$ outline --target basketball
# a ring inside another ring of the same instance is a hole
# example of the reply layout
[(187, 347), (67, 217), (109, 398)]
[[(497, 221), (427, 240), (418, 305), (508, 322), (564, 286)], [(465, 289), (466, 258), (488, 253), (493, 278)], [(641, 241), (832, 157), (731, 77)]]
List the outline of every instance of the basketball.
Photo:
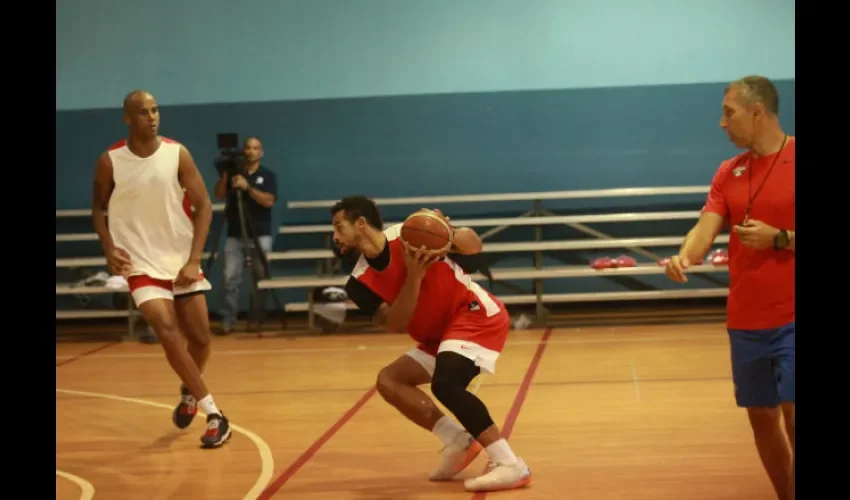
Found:
[(434, 212), (429, 210), (421, 210), (410, 215), (404, 222), (401, 229), (401, 236), (402, 240), (415, 249), (423, 247), (429, 250), (438, 250), (447, 251), (451, 248), (452, 242), (452, 234), (450, 226), (441, 216)]

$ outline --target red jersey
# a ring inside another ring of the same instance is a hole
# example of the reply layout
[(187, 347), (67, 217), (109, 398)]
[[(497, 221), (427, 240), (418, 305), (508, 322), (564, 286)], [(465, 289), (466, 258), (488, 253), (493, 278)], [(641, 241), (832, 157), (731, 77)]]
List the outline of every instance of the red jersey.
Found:
[[(772, 155), (754, 158), (748, 151), (722, 163), (714, 176), (704, 210), (723, 216), (729, 226), (738, 225), (744, 220), (747, 208), (753, 198), (749, 217), (779, 229), (795, 230), (795, 140), (790, 136), (786, 147)], [(776, 328), (795, 321), (795, 252), (791, 250), (776, 251), (772, 248), (756, 250), (743, 245), (734, 231), (730, 231), (729, 252), (729, 267), (730, 287), (727, 305), (727, 325), (729, 329), (750, 330)]]
[[(407, 329), (407, 333), (434, 353), (437, 345), (448, 337), (459, 340), (466, 340), (495, 351), (501, 351), (510, 324), (503, 303), (471, 279), (460, 266), (448, 257), (431, 265), (427, 270), (421, 284), (418, 301)], [(361, 256), (352, 272), (346, 288), (349, 297), (357, 306), (372, 317), (383, 302), (392, 306), (406, 280), (407, 270), (403, 254), (404, 250), (399, 237), (401, 228), (400, 224), (383, 231), (388, 239), (382, 254), (372, 260)]]

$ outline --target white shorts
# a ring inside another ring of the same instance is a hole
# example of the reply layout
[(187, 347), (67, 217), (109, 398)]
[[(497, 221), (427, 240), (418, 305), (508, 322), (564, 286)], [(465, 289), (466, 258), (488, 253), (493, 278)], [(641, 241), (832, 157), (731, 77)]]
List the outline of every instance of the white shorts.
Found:
[[(453, 352), (463, 356), (471, 360), (485, 372), (495, 376), (495, 365), (500, 353), (483, 347), (475, 343), (461, 340), (445, 340), (440, 344), (437, 352)], [(436, 361), (436, 357), (418, 347), (414, 347), (405, 354), (409, 356), (418, 362), (428, 373), (432, 378), (434, 373)]]
[(172, 300), (179, 297), (210, 290), (213, 288), (201, 272), (200, 280), (186, 287), (174, 287), (173, 282), (169, 280), (156, 279), (145, 275), (130, 276), (127, 279), (131, 295), (137, 307), (146, 302), (153, 299), (163, 299)]

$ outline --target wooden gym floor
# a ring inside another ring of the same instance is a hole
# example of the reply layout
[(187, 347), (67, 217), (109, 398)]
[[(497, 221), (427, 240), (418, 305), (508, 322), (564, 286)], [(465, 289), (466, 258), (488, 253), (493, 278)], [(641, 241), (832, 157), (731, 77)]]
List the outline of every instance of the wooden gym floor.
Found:
[[(405, 420), (373, 391), (377, 370), (412, 346), (405, 335), (361, 334), (296, 339), (242, 337), (213, 339), (213, 352), (205, 377), (218, 404), (235, 425), (232, 441), (220, 450), (198, 449), (204, 421), (199, 417), (187, 431), (177, 431), (171, 422), (171, 412), (178, 399), (178, 381), (158, 346), (133, 343), (57, 343), (56, 396), (57, 498), (134, 499), (215, 499), (270, 498), (356, 500), (483, 499), (463, 490), (462, 482), (430, 483), (426, 476), (438, 462), (439, 440)], [(627, 500), (774, 499), (754, 447), (745, 413), (734, 405), (726, 334), (722, 323), (568, 328), (512, 332), (495, 377), (485, 377), (478, 392), (520, 456), (525, 458), (535, 477), (527, 489), (489, 494), (485, 498), (516, 499)], [(459, 478), (481, 473), (486, 461), (483, 453)]]

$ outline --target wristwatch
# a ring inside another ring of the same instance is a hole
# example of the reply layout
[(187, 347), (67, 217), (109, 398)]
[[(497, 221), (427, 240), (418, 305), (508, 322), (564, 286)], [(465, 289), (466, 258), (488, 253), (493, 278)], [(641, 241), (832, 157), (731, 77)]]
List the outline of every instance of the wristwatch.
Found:
[(787, 247), (790, 242), (790, 238), (788, 230), (784, 229), (780, 229), (778, 233), (774, 236), (774, 249), (778, 251)]

